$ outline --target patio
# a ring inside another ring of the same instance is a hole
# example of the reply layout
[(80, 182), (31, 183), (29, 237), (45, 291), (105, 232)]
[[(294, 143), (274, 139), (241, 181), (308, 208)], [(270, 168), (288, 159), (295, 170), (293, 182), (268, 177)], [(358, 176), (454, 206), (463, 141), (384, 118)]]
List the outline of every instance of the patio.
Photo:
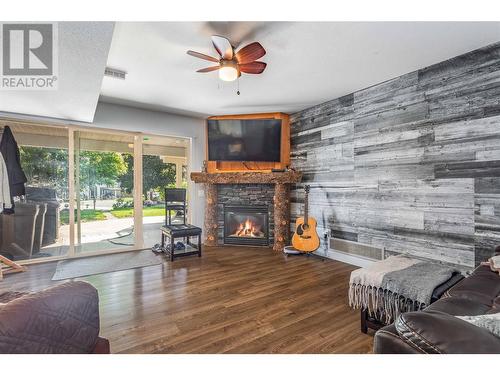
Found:
[[(81, 245), (75, 248), (76, 253), (101, 251), (104, 252), (114, 249), (133, 247), (134, 243), (134, 231), (133, 218), (117, 218), (106, 212), (107, 219), (81, 223)], [(150, 248), (155, 244), (160, 242), (160, 228), (164, 222), (164, 216), (152, 216), (143, 218), (144, 249)], [(69, 225), (62, 225), (60, 228), (60, 238), (57, 242), (44, 248), (42, 251), (44, 255), (56, 256), (68, 254), (69, 246)], [(183, 218), (175, 218), (174, 222), (181, 222)]]

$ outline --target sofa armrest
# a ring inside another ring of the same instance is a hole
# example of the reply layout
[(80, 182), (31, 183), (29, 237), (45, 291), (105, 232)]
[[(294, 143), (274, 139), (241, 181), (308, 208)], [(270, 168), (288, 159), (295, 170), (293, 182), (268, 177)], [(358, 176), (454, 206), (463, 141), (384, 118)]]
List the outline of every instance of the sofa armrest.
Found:
[(91, 353), (96, 345), (99, 332), (99, 311), (97, 290), (89, 284), (81, 281), (65, 283), (39, 292), (26, 295), (0, 306), (0, 353), (44, 353), (48, 354), (61, 353)]
[(376, 331), (374, 338), (374, 342), (373, 351), (376, 354), (424, 354), (423, 350), (416, 348), (408, 343), (403, 339), (399, 335), (393, 323), (380, 329)]
[(439, 311), (423, 311), (417, 312), (405, 313), (399, 316), (395, 324), (396, 331), (403, 341), (417, 350), (431, 354), (485, 354), (500, 353), (500, 339), (485, 329), (475, 326), (456, 317)]

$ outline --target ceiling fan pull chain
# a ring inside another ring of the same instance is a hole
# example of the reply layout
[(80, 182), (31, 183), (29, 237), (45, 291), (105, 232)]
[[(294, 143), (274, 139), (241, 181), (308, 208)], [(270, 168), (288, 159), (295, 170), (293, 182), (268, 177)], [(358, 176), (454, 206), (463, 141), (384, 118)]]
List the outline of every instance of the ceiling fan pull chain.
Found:
[(239, 84), (240, 81), (238, 80), (240, 79), (238, 76), (237, 83), (237, 95), (240, 95)]

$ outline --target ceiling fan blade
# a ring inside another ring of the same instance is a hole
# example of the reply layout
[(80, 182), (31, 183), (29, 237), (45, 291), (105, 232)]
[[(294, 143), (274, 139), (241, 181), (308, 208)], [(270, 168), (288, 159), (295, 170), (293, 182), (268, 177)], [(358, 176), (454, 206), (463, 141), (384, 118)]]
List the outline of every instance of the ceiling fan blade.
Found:
[(203, 73), (208, 72), (214, 71), (220, 69), (220, 66), (211, 66), (213, 67), (209, 67), (197, 70), (197, 72)]
[(235, 54), (237, 61), (241, 64), (245, 64), (250, 63), (262, 57), (267, 53), (260, 43), (254, 42), (244, 47)]
[(266, 63), (257, 61), (255, 61), (250, 63), (244, 64), (239, 64), (239, 70), (244, 73), (251, 74), (258, 74), (262, 73), (265, 69), (267, 65)]
[(215, 48), (221, 57), (226, 60), (232, 60), (234, 51), (232, 46), (228, 39), (217, 35), (213, 35), (212, 38), (212, 42)]
[(189, 50), (188, 49), (187, 54), (195, 57), (213, 62), (217, 62), (218, 64), (219, 60), (218, 59), (211, 56), (207, 55), (194, 51)]

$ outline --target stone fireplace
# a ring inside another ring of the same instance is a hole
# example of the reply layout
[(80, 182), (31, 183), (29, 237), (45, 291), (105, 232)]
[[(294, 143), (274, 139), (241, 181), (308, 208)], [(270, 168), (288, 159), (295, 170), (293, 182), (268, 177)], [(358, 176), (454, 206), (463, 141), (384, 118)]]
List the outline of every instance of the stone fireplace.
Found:
[[(191, 173), (191, 179), (196, 183), (205, 183), (205, 217), (204, 226), (205, 246), (215, 246), (237, 241), (243, 245), (242, 241), (248, 241), (265, 246), (260, 232), (264, 232), (264, 238), (267, 237), (267, 245), (273, 244), (273, 249), (280, 252), (289, 240), (290, 216), (289, 184), (301, 182), (302, 173), (296, 171), (268, 172), (261, 172), (227, 172), (217, 173), (195, 172)], [(247, 217), (251, 219), (249, 212), (236, 214), (234, 210), (235, 206), (241, 209), (242, 206), (253, 211), (253, 229), (251, 220), (247, 223)], [(260, 225), (254, 221), (267, 220), (267, 235), (265, 222), (258, 230), (254, 227)], [(256, 216), (255, 212), (261, 210), (260, 215), (266, 216), (265, 210), (261, 206), (267, 206), (267, 219), (260, 216)], [(229, 216), (225, 214), (231, 212)]]
[(219, 245), (228, 244), (238, 244), (232, 239), (228, 239), (226, 235), (227, 224), (233, 225), (234, 220), (228, 222), (229, 217), (227, 217), (227, 212), (238, 212), (238, 215), (256, 216), (259, 222), (265, 212), (266, 216), (266, 234), (267, 240), (265, 244), (261, 241), (249, 241), (256, 245), (267, 246), (274, 243), (274, 206), (273, 202), (274, 188), (273, 184), (224, 184), (222, 185), (217, 185), (217, 192), (218, 236), (217, 241)]

